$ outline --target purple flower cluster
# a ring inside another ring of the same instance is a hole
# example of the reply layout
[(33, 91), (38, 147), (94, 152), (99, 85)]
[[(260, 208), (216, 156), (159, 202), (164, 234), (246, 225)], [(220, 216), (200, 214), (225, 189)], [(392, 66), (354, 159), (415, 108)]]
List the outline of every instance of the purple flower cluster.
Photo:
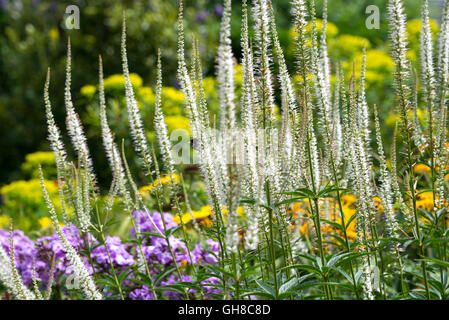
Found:
[[(134, 213), (137, 229), (142, 236), (142, 248), (153, 278), (157, 276), (175, 264), (182, 270), (182, 282), (193, 282), (192, 278), (184, 272), (189, 265), (213, 264), (217, 262), (218, 243), (210, 239), (202, 246), (198, 243), (189, 254), (186, 244), (174, 235), (170, 235), (168, 239), (164, 236), (165, 232), (178, 226), (170, 213), (139, 211)], [(57, 281), (72, 274), (72, 270), (63, 245), (56, 233), (50, 236), (45, 236), (33, 241), (20, 230), (15, 230), (12, 234), (16, 264), (25, 284), (28, 285), (32, 282), (33, 266), (34, 261), (37, 280), (44, 286), (49, 280), (52, 260), (55, 259), (54, 277)], [(90, 259), (84, 254), (80, 254), (88, 271), (93, 274), (94, 267), (96, 272), (112, 274), (110, 260), (112, 261), (115, 271), (119, 273), (129, 266), (136, 266), (137, 245), (133, 243), (123, 243), (118, 236), (110, 236), (106, 238), (107, 251), (105, 245), (101, 245), (91, 234), (82, 235), (74, 225), (66, 225), (62, 229), (68, 241), (76, 251), (84, 253), (90, 251)], [(138, 287), (131, 281), (126, 281), (122, 284), (128, 288), (129, 298), (142, 300), (153, 299), (152, 291), (145, 285)], [(161, 279), (155, 285), (161, 287), (174, 285), (180, 282), (177, 272)], [(201, 282), (204, 287), (204, 294), (221, 292), (213, 286), (218, 283), (218, 278), (209, 278)], [(9, 254), (9, 232), (0, 228), (0, 244)], [(182, 299), (184, 295), (176, 291), (166, 291), (159, 294), (170, 299)], [(136, 238), (136, 230), (132, 229), (130, 233), (132, 237)], [(169, 241), (173, 254), (169, 251)], [(194, 293), (193, 289), (188, 293)], [(135, 275), (130, 275), (131, 279)]]
[[(52, 259), (55, 258), (55, 272), (54, 276), (61, 275), (68, 276), (73, 273), (70, 263), (66, 255), (64, 247), (57, 234), (52, 234), (54, 235), (38, 238), (34, 244), (37, 250), (36, 257), (36, 267), (37, 279), (47, 283), (50, 275)], [(92, 240), (90, 235), (86, 236), (86, 239), (82, 239), (78, 229), (74, 225), (70, 224), (62, 228), (64, 234), (68, 241), (73, 247), (73, 248), (78, 251), (86, 249), (85, 242), (89, 236), (89, 243), (91, 244)], [(92, 267), (88, 262), (86, 257), (82, 256), (83, 262), (91, 274), (93, 273)]]
[(108, 252), (109, 250), (110, 258), (114, 266), (121, 267), (125, 267), (134, 265), (135, 261), (132, 255), (128, 251), (130, 250), (122, 242), (120, 238), (116, 236), (108, 236), (105, 241), (108, 249), (107, 251), (105, 245), (95, 247), (91, 252), (91, 256), (96, 263), (104, 269), (108, 269), (110, 265), (110, 261), (109, 259)]
[[(207, 240), (204, 248), (199, 244), (189, 253), (187, 248), (184, 242), (172, 235), (167, 238), (152, 235), (146, 236), (144, 235), (142, 245), (143, 251), (152, 273), (156, 275), (174, 265), (173, 256), (176, 262), (178, 266), (206, 263), (216, 263), (219, 246), (216, 241), (209, 239)], [(136, 211), (134, 215), (135, 220), (138, 224), (137, 228), (142, 233), (165, 234), (164, 230), (167, 231), (178, 226), (173, 220), (173, 216), (169, 213), (160, 213), (158, 212), (150, 213), (146, 211)], [(134, 290), (130, 293), (129, 297), (133, 299), (152, 299), (152, 294), (148, 287), (144, 286)], [(179, 282), (179, 277), (172, 274), (164, 281), (156, 285), (165, 286)], [(172, 299), (181, 299), (183, 295), (176, 292), (166, 292), (161, 295), (165, 295)], [(192, 282), (192, 280), (188, 275), (182, 274), (182, 282)], [(211, 293), (215, 291), (210, 286), (204, 290)], [(136, 233), (133, 228), (130, 233), (135, 237)], [(168, 242), (174, 254), (170, 253)], [(162, 219), (163, 218), (165, 222), (165, 229)], [(211, 280), (210, 284), (217, 283)]]
[[(143, 285), (142, 287), (134, 290), (129, 294), (129, 298), (135, 300), (153, 300), (154, 298), (153, 294), (149, 287)], [(164, 291), (161, 295), (173, 300), (179, 300), (185, 297), (181, 293), (174, 291)], [(161, 287), (173, 285), (179, 282), (179, 278), (172, 274), (165, 281), (161, 281), (157, 286)], [(183, 274), (182, 277), (182, 282), (191, 282), (193, 281), (191, 277)], [(190, 289), (188, 293), (192, 293), (195, 291)]]
[[(23, 231), (19, 230), (14, 230), (12, 233), (13, 244), (16, 267), (22, 276), (24, 280), (25, 284), (30, 284), (32, 277), (32, 270), (33, 258), (36, 254), (36, 249), (33, 241), (26, 236)], [(5, 250), (9, 255), (10, 253), (9, 232), (0, 229), (0, 244)]]
[[(63, 245), (56, 234), (39, 238), (35, 242), (30, 239), (20, 230), (16, 230), (12, 232), (16, 265), (18, 270), (22, 277), (25, 284), (28, 285), (32, 282), (33, 259), (35, 265), (36, 279), (42, 282), (48, 282), (51, 270), (51, 264), (54, 256), (55, 262), (55, 277), (59, 275), (64, 276), (68, 276), (72, 274), (72, 270), (68, 259), (67, 259)], [(65, 235), (70, 244), (78, 251), (84, 249), (85, 247), (78, 230), (74, 225), (69, 225), (62, 228)], [(9, 232), (0, 229), (0, 244), (9, 254)], [(93, 273), (92, 267), (87, 263), (87, 257), (82, 257), (88, 270)]]
[[(142, 247), (146, 259), (150, 265), (156, 268), (162, 265), (167, 267), (169, 264), (173, 264), (173, 258), (169, 250), (168, 243), (170, 243), (171, 248), (173, 251), (176, 263), (186, 262), (190, 264), (197, 262), (192, 258), (192, 262), (190, 261), (187, 248), (184, 242), (172, 235), (168, 236), (168, 241), (163, 235), (165, 230), (169, 230), (178, 226), (176, 222), (174, 222), (171, 214), (155, 212), (151, 214), (145, 211), (140, 211), (133, 213), (141, 233), (147, 233), (149, 232), (162, 235), (160, 236), (149, 236), (143, 235)], [(134, 237), (136, 233), (133, 228), (130, 232)], [(163, 224), (162, 217), (165, 219), (165, 229)]]

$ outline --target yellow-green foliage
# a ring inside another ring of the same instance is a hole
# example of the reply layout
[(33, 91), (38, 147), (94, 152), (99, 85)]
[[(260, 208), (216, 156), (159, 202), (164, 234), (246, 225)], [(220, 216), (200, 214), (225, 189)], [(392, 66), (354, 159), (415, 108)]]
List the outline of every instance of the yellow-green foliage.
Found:
[(332, 53), (337, 55), (341, 58), (350, 60), (362, 52), (362, 51), (365, 46), (368, 50), (371, 46), (371, 44), (368, 39), (358, 36), (347, 34), (342, 34), (337, 37), (334, 41), (332, 41), (329, 48)]
[[(190, 126), (187, 112), (184, 107), (185, 103), (184, 93), (174, 87), (166, 86), (162, 88), (162, 107), (169, 133), (176, 129), (182, 129), (186, 130), (190, 133)], [(124, 77), (120, 74), (114, 74), (104, 79), (105, 92), (107, 97), (108, 108), (114, 116), (109, 118), (111, 127), (118, 133), (120, 132), (120, 124), (126, 125), (126, 109), (122, 106), (126, 105), (124, 94)], [(146, 135), (151, 141), (155, 138), (152, 119), (154, 113), (155, 95), (152, 88), (144, 85), (142, 78), (137, 74), (131, 72), (130, 77), (139, 108), (145, 123)], [(84, 85), (80, 91), (81, 95), (88, 99), (87, 115), (83, 120), (83, 122), (92, 126), (98, 126), (97, 111), (97, 101), (98, 87), (95, 85)], [(217, 80), (213, 77), (207, 77), (203, 79), (203, 86), (212, 122), (219, 109), (217, 87)], [(240, 90), (242, 82), (242, 68), (238, 63), (235, 67), (235, 82), (237, 99), (240, 99)]]
[[(422, 27), (422, 23), (421, 19), (412, 19), (407, 24), (407, 29), (409, 45), (410, 50), (408, 52), (408, 57), (413, 63), (417, 63), (419, 58), (419, 53), (420, 35)], [(434, 19), (429, 19), (430, 26), (433, 38), (435, 41), (436, 34), (440, 31), (438, 24)]]
[[(367, 64), (366, 65), (366, 81), (369, 86), (375, 86), (379, 87), (386, 78), (387, 80), (394, 70), (394, 62), (386, 52), (381, 50), (371, 49), (366, 51)], [(342, 64), (343, 69), (345, 72), (345, 77), (347, 81), (351, 76), (353, 71), (354, 63), (353, 61), (343, 61)], [(355, 69), (356, 79), (360, 75), (361, 67), (362, 60), (363, 56), (360, 52), (354, 57), (355, 61)]]
[(38, 151), (40, 152), (31, 153), (25, 156), (25, 162), (21, 166), (22, 171), (26, 174), (33, 178), (39, 178), (38, 167), (39, 164), (46, 170), (47, 176), (52, 178), (56, 176), (55, 161), (55, 155), (51, 152), (46, 152)]
[[(33, 179), (29, 180), (21, 180), (15, 181), (10, 184), (4, 186), (0, 189), (0, 193), (4, 200), (2, 211), (2, 215), (13, 218), (15, 227), (26, 231), (31, 228), (35, 228), (39, 229), (38, 219), (48, 215), (46, 206), (42, 199), (42, 194), (39, 179)], [(55, 181), (46, 180), (45, 185), (54, 204), (57, 210), (60, 211), (60, 202), (58, 194), (58, 188)], [(4, 217), (0, 219), (0, 224), (8, 223)]]

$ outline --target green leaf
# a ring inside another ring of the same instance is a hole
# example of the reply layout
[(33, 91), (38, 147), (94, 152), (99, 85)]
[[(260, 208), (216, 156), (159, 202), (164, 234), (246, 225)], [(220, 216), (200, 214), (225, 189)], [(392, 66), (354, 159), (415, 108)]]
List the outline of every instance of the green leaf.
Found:
[(286, 294), (284, 293), (289, 293), (295, 286), (299, 284), (298, 278), (294, 277), (280, 286), (279, 291), (279, 295)]
[(161, 238), (165, 238), (166, 237), (162, 234), (158, 232), (141, 232), (140, 234), (144, 235), (157, 237)]
[(343, 226), (340, 224), (326, 219), (322, 219), (320, 220), (335, 227), (336, 228), (341, 229), (339, 230), (344, 231)]
[(214, 276), (216, 276), (220, 278), (222, 278), (222, 275), (226, 277), (234, 279), (234, 274), (218, 266), (212, 265), (205, 265), (205, 267), (214, 273)]
[(345, 253), (341, 253), (333, 255), (328, 261), (326, 265), (326, 266), (330, 268), (334, 266), (337, 262), (353, 254), (354, 253), (347, 252), (343, 252)]
[(281, 268), (280, 270), (288, 269), (291, 268), (298, 269), (314, 273), (321, 275), (321, 270), (315, 267), (310, 265), (300, 264), (294, 264), (296, 265), (292, 265)]
[(304, 199), (306, 197), (299, 197), (295, 198), (289, 199), (275, 203), (275, 207), (278, 207), (285, 204), (295, 203), (299, 201), (298, 200)]
[(351, 253), (346, 257), (345, 257), (334, 265), (338, 267), (345, 263), (353, 260), (360, 257), (367, 255), (373, 254), (377, 250), (371, 250), (373, 251), (358, 253)]
[(177, 269), (174, 267), (172, 268), (168, 268), (162, 272), (158, 274), (158, 275), (154, 281), (155, 285), (156, 284), (163, 279), (168, 275), (175, 271)]
[(348, 189), (340, 187), (339, 187), (331, 185), (323, 189), (318, 193), (318, 197), (324, 197), (331, 193), (338, 191), (344, 191)]
[(265, 283), (261, 281), (257, 280), (255, 280), (255, 281), (260, 288), (267, 294), (271, 295), (271, 296), (274, 300), (276, 296), (275, 290), (272, 287)]
[[(330, 267), (331, 269), (336, 271), (343, 275), (348, 281), (349, 283), (353, 284), (353, 280), (349, 274), (345, 271), (343, 269), (334, 267)], [(352, 289), (354, 289), (353, 286)]]
[(316, 197), (315, 193), (311, 190), (307, 188), (299, 188), (294, 191), (296, 191), (300, 193), (304, 194), (311, 198), (315, 198)]
[(449, 262), (444, 261), (437, 259), (431, 258), (428, 258), (424, 259), (418, 259), (418, 260), (436, 264), (443, 267), (449, 268)]
[(118, 281), (120, 285), (128, 276), (128, 275), (132, 273), (132, 267), (134, 266), (128, 266), (127, 268), (122, 271), (118, 277)]
[(263, 291), (252, 291), (241, 295), (241, 297), (252, 296), (252, 295), (265, 298), (274, 299), (276, 299), (272, 295)]
[(255, 204), (256, 202), (256, 200), (251, 198), (245, 198), (240, 200), (240, 204)]
[(355, 213), (350, 217), (346, 223), (346, 229), (348, 229), (348, 228), (352, 222), (352, 221), (356, 219), (358, 213), (357, 212)]

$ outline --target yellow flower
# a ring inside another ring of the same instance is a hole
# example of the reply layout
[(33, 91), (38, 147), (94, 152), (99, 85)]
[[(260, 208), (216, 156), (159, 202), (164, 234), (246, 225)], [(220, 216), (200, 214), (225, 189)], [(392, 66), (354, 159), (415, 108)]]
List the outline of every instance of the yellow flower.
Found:
[(39, 178), (39, 174), (38, 167), (40, 163), (46, 173), (46, 177), (50, 178), (51, 177), (56, 177), (55, 158), (53, 152), (36, 152), (25, 155), (25, 162), (21, 166), (22, 171), (33, 178)]
[(31, 172), (32, 170), (37, 168), (39, 164), (44, 165), (50, 165), (50, 166), (55, 164), (55, 157), (53, 153), (54, 152), (35, 152), (33, 153), (27, 154), (25, 157), (25, 161), (22, 165), (21, 167), (23, 171), (27, 172)]
[(429, 212), (433, 210), (434, 206), (433, 198), (433, 194), (431, 191), (427, 191), (427, 192), (418, 193), (416, 196), (416, 206), (419, 208), (421, 208)]
[[(356, 230), (356, 219), (353, 219), (349, 225), (347, 224), (356, 212), (356, 205), (357, 199), (355, 195), (350, 194), (346, 194), (341, 197), (342, 208), (344, 215), (348, 239), (354, 239), (358, 237)], [(304, 218), (304, 215), (309, 215), (308, 205), (309, 206), (307, 199), (292, 205), (291, 210), (293, 221), (291, 227), (295, 225), (301, 213)], [(328, 219), (339, 224), (342, 224), (340, 213), (338, 209), (338, 203), (337, 199), (329, 199), (329, 207), (330, 213)], [(341, 234), (341, 230), (327, 224), (322, 224), (321, 229), (324, 236), (330, 233), (337, 233)], [(381, 199), (378, 197), (373, 197), (373, 207), (376, 208), (379, 213), (382, 213), (384, 209), (381, 203)], [(299, 224), (299, 231), (304, 234), (309, 232), (309, 222), (303, 222)], [(325, 202), (321, 202), (320, 204), (324, 209)]]
[[(192, 221), (192, 214), (194, 219), (200, 222), (203, 220), (208, 219), (212, 215), (213, 211), (211, 206), (207, 205), (208, 206), (204, 206), (199, 210), (192, 210), (192, 213), (188, 212), (184, 213), (180, 219), (179, 215), (174, 216), (173, 219), (176, 223), (180, 224), (182, 219), (183, 224), (186, 224)], [(240, 217), (244, 216), (244, 208), (242, 207), (238, 207), (236, 211), (237, 213)], [(228, 210), (225, 206), (221, 211), (224, 216), (228, 216)], [(209, 221), (211, 223), (209, 220), (206, 224), (209, 225)]]
[[(124, 88), (125, 80), (124, 76), (120, 74), (114, 74), (104, 79), (104, 84), (105, 90), (110, 89), (116, 88), (120, 88), (120, 89)], [(138, 88), (142, 86), (143, 80), (138, 74), (132, 73), (129, 75), (131, 83), (133, 86)]]
[(147, 195), (145, 194), (149, 193), (154, 190), (155, 187), (157, 187), (168, 184), (175, 183), (175, 184), (179, 183), (180, 179), (179, 175), (178, 174), (175, 174), (171, 175), (167, 175), (155, 180), (153, 184), (151, 185), (144, 186), (139, 189), (139, 192), (143, 195)]
[(301, 234), (305, 234), (308, 233), (309, 229), (309, 227), (307, 223), (303, 223), (300, 227), (300, 230)]
[(212, 207), (208, 205), (206, 206), (202, 206), (200, 210), (195, 212), (194, 213), (194, 218), (196, 219), (200, 219), (211, 216), (212, 214)]
[(353, 57), (358, 53), (361, 52), (365, 46), (368, 50), (371, 46), (371, 45), (368, 39), (361, 37), (348, 34), (341, 34), (336, 40), (334, 45), (338, 51), (346, 56)]
[[(421, 19), (414, 19), (409, 21), (408, 20), (407, 26), (408, 38), (419, 39), (421, 32), (422, 27), (422, 23)], [(429, 22), (432, 34), (434, 35), (439, 32), (439, 29), (438, 24), (434, 19), (430, 19)]]
[[(212, 213), (212, 208), (209, 206), (204, 206), (199, 210), (192, 210), (192, 213), (188, 212), (183, 214), (181, 218), (183, 223), (185, 224), (191, 221), (192, 219), (192, 215), (195, 220), (200, 220), (209, 217)], [(175, 216), (173, 219), (176, 223), (180, 224), (181, 222), (179, 216)]]
[[(338, 33), (338, 27), (334, 24), (332, 22), (328, 22), (327, 24), (326, 35), (328, 38), (334, 38)], [(289, 36), (291, 40), (295, 39), (297, 34), (295, 26), (289, 30)], [(316, 30), (321, 31), (323, 23), (321, 19), (316, 19)], [(312, 22), (309, 22), (306, 27), (306, 32), (311, 32), (312, 28)]]
[(156, 186), (160, 184), (165, 185), (165, 184), (174, 183), (179, 183), (180, 179), (179, 175), (177, 174), (171, 174), (173, 175), (168, 175), (164, 176), (159, 179), (157, 179), (154, 183), (155, 187)]
[(179, 115), (177, 116), (166, 116), (165, 118), (165, 122), (167, 126), (169, 132), (173, 132), (172, 131), (177, 129), (181, 129), (186, 130), (191, 136), (190, 123), (189, 119), (183, 116)]
[(50, 218), (48, 217), (43, 217), (39, 219), (38, 222), (43, 230), (44, 229), (45, 229), (50, 226), (52, 222)]
[(87, 96), (89, 97), (94, 95), (96, 91), (96, 86), (92, 85), (86, 85), (82, 87), (80, 91), (82, 95)]
[(0, 229), (3, 228), (5, 228), (9, 226), (10, 222), (10, 217), (6, 215), (0, 215)]
[(346, 206), (350, 206), (356, 203), (357, 199), (355, 195), (350, 194), (346, 194), (341, 197), (342, 205)]
[[(39, 210), (46, 211), (46, 207), (42, 200), (42, 193), (39, 179), (32, 179), (30, 180), (19, 180), (11, 183), (0, 188), (0, 194), (4, 196), (4, 207), (7, 212), (17, 211), (18, 209), (23, 210), (25, 214), (32, 214)], [(61, 207), (58, 191), (58, 188), (55, 181), (44, 180), (44, 184), (57, 210), (60, 211)]]
[[(385, 52), (381, 50), (371, 49), (366, 51), (366, 82), (374, 84), (383, 82), (386, 77), (390, 76), (394, 69), (395, 68), (394, 63), (390, 56)], [(345, 72), (345, 78), (349, 80), (352, 75), (354, 65), (352, 58), (348, 61), (343, 61), (342, 65)], [(360, 52), (355, 59), (355, 71), (357, 78), (359, 74), (360, 74), (363, 56)]]
[(243, 69), (241, 65), (237, 64), (234, 68), (235, 76), (235, 80), (236, 84), (240, 85), (243, 81)]
[(185, 100), (184, 95), (181, 91), (176, 89), (172, 87), (163, 87), (162, 90), (163, 111), (166, 116), (178, 116), (182, 114), (183, 107)]
[(177, 223), (178, 225), (181, 224), (181, 219), (183, 224), (186, 224), (192, 220), (191, 217), (190, 213), (185, 213), (180, 217), (177, 215), (173, 217), (173, 221)]
[(59, 32), (57, 28), (51, 28), (49, 32), (49, 35), (50, 39), (55, 40), (57, 40), (59, 37)]
[(408, 49), (407, 55), (406, 55), (408, 59), (412, 61), (416, 61), (417, 57), (417, 54), (415, 50), (411, 49), (409, 51)]
[(374, 201), (374, 205), (377, 209), (379, 214), (383, 212), (384, 209), (382, 205), (382, 200), (378, 197), (373, 197), (372, 200)]
[(152, 89), (149, 87), (143, 87), (138, 91), (139, 95), (146, 103), (150, 104), (154, 104), (155, 102), (155, 96)]
[(420, 163), (417, 163), (413, 168), (413, 172), (416, 174), (429, 174), (431, 169), (430, 168), (428, 165)]

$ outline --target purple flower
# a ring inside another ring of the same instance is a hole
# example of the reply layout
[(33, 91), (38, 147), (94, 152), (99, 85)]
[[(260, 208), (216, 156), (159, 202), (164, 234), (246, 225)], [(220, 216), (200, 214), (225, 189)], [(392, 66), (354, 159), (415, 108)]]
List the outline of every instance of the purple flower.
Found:
[(154, 300), (154, 298), (153, 294), (150, 289), (146, 286), (145, 285), (140, 288), (134, 290), (130, 292), (129, 297), (130, 299), (135, 300)]
[[(69, 259), (66, 256), (64, 246), (56, 233), (46, 237), (42, 237), (36, 240), (36, 246), (37, 250), (36, 257), (36, 271), (39, 276), (39, 279), (45, 282), (48, 281), (53, 255), (55, 256), (55, 276), (59, 275), (63, 275), (67, 276), (72, 274), (72, 270)], [(82, 239), (78, 229), (72, 224), (63, 227), (62, 230), (68, 241), (76, 251), (85, 250), (84, 240)], [(93, 272), (92, 267), (89, 263), (87, 257), (82, 256), (82, 259), (88, 270), (92, 274)], [(85, 239), (92, 245), (94, 240), (90, 234), (88, 234)]]
[[(164, 234), (164, 225), (162, 219), (163, 217), (165, 224), (167, 230), (177, 227), (179, 225), (173, 221), (173, 216), (169, 213), (164, 213), (162, 214), (158, 212), (154, 212), (150, 214), (148, 211), (140, 210), (142, 211), (135, 211), (133, 215), (135, 220), (141, 233), (144, 232), (148, 232), (159, 233)], [(130, 233), (136, 238), (136, 233), (133, 227)], [(151, 239), (158, 238), (151, 236)]]
[(203, 23), (204, 21), (207, 17), (208, 16), (208, 12), (206, 10), (202, 10), (200, 11), (199, 11), (195, 18), (195, 21), (199, 24)]
[[(173, 285), (181, 281), (184, 282), (192, 282), (192, 281), (191, 277), (187, 275), (181, 274), (181, 279), (180, 281), (178, 275), (171, 274), (167, 280), (162, 282), (161, 281), (161, 286), (168, 286)], [(166, 296), (170, 298), (168, 299), (175, 300), (180, 300), (186, 297), (184, 296), (186, 295), (175, 291), (166, 291), (162, 293), (162, 296)], [(188, 293), (192, 293), (195, 291), (191, 289), (188, 289), (187, 291)]]
[(217, 288), (217, 285), (221, 283), (220, 279), (215, 277), (211, 277), (206, 279), (201, 282), (201, 286), (203, 287), (203, 291), (206, 293), (208, 293), (204, 296), (208, 297), (212, 297), (208, 294), (217, 294), (221, 292), (221, 289)]
[[(120, 238), (116, 236), (112, 237), (108, 236), (106, 239), (106, 244), (110, 253), (112, 262), (116, 266), (130, 266), (135, 264), (135, 260), (131, 255), (126, 249), (126, 246), (122, 243)], [(109, 267), (110, 263), (109, 259), (105, 245), (101, 245), (92, 250), (91, 255), (92, 259), (106, 270)]]
[[(141, 288), (137, 288), (130, 292), (129, 298), (135, 300), (153, 300), (153, 295), (151, 291), (147, 286), (143, 285)], [(184, 298), (185, 294), (175, 291), (164, 291), (159, 295), (167, 297), (171, 300), (179, 300)], [(174, 285), (180, 282), (178, 275), (171, 274), (167, 280), (161, 282), (159, 287), (162, 287)], [(192, 282), (192, 278), (188, 275), (182, 274), (181, 279), (182, 282)], [(195, 291), (189, 288), (188, 291), (189, 293), (193, 293)]]
[[(32, 272), (33, 258), (36, 253), (36, 249), (34, 245), (34, 242), (24, 235), (24, 232), (20, 230), (13, 230), (12, 235), (15, 261), (17, 269), (21, 275), (25, 284), (27, 285), (31, 283), (32, 277)], [(4, 230), (0, 230), (0, 243), (9, 255), (10, 250), (9, 237), (9, 232)]]
[(215, 14), (219, 17), (222, 17), (224, 9), (222, 5), (220, 4), (216, 4), (214, 8), (214, 10)]
[(207, 239), (206, 244), (204, 248), (199, 244), (197, 244), (192, 252), (192, 257), (193, 263), (203, 262), (205, 263), (212, 264), (218, 262), (219, 246), (218, 242), (215, 241), (211, 239)]
[[(183, 273), (185, 265), (200, 264), (215, 264), (218, 260), (219, 246), (216, 241), (209, 239), (202, 244), (196, 245), (190, 254), (184, 241), (171, 234), (167, 239), (164, 235), (164, 229), (169, 230), (178, 226), (170, 213), (165, 213), (142, 211), (135, 211), (134, 215), (138, 229), (142, 233), (149, 232), (162, 234), (160, 236), (146, 235), (142, 234), (142, 245), (143, 253), (151, 272), (155, 276), (177, 264)], [(73, 273), (72, 269), (63, 244), (56, 233), (52, 235), (39, 238), (35, 241), (30, 240), (21, 230), (15, 230), (12, 234), (17, 268), (27, 286), (32, 282), (33, 259), (35, 261), (36, 279), (41, 282), (44, 288), (49, 279), (52, 260), (55, 259), (55, 278), (66, 277)], [(93, 274), (93, 267), (89, 261), (93, 261), (96, 271), (103, 273), (110, 273), (111, 268), (106, 245), (109, 251), (112, 262), (117, 272), (121, 272), (127, 267), (135, 265), (137, 248), (135, 244), (125, 244), (118, 236), (108, 236), (102, 245), (89, 233), (82, 235), (75, 225), (70, 224), (63, 227), (62, 230), (67, 240), (80, 255), (88, 271)], [(148, 286), (136, 284), (128, 279), (123, 282), (123, 286), (127, 288), (130, 299), (143, 300), (153, 299), (153, 295)], [(207, 296), (221, 291), (215, 286), (220, 283), (219, 279), (213, 277), (202, 281), (201, 283)], [(158, 283), (157, 286), (171, 286), (180, 282), (177, 274), (173, 273)], [(0, 244), (9, 254), (9, 232), (0, 229)], [(184, 293), (175, 291), (163, 291), (158, 296), (165, 297), (169, 299), (184, 299)], [(182, 282), (193, 282), (192, 278), (186, 274), (182, 274)], [(91, 248), (90, 259), (85, 255), (87, 245)], [(133, 229), (129, 233), (135, 237), (137, 231)], [(138, 276), (133, 273), (128, 276), (132, 278)], [(193, 294), (195, 290), (189, 289), (188, 293)]]

